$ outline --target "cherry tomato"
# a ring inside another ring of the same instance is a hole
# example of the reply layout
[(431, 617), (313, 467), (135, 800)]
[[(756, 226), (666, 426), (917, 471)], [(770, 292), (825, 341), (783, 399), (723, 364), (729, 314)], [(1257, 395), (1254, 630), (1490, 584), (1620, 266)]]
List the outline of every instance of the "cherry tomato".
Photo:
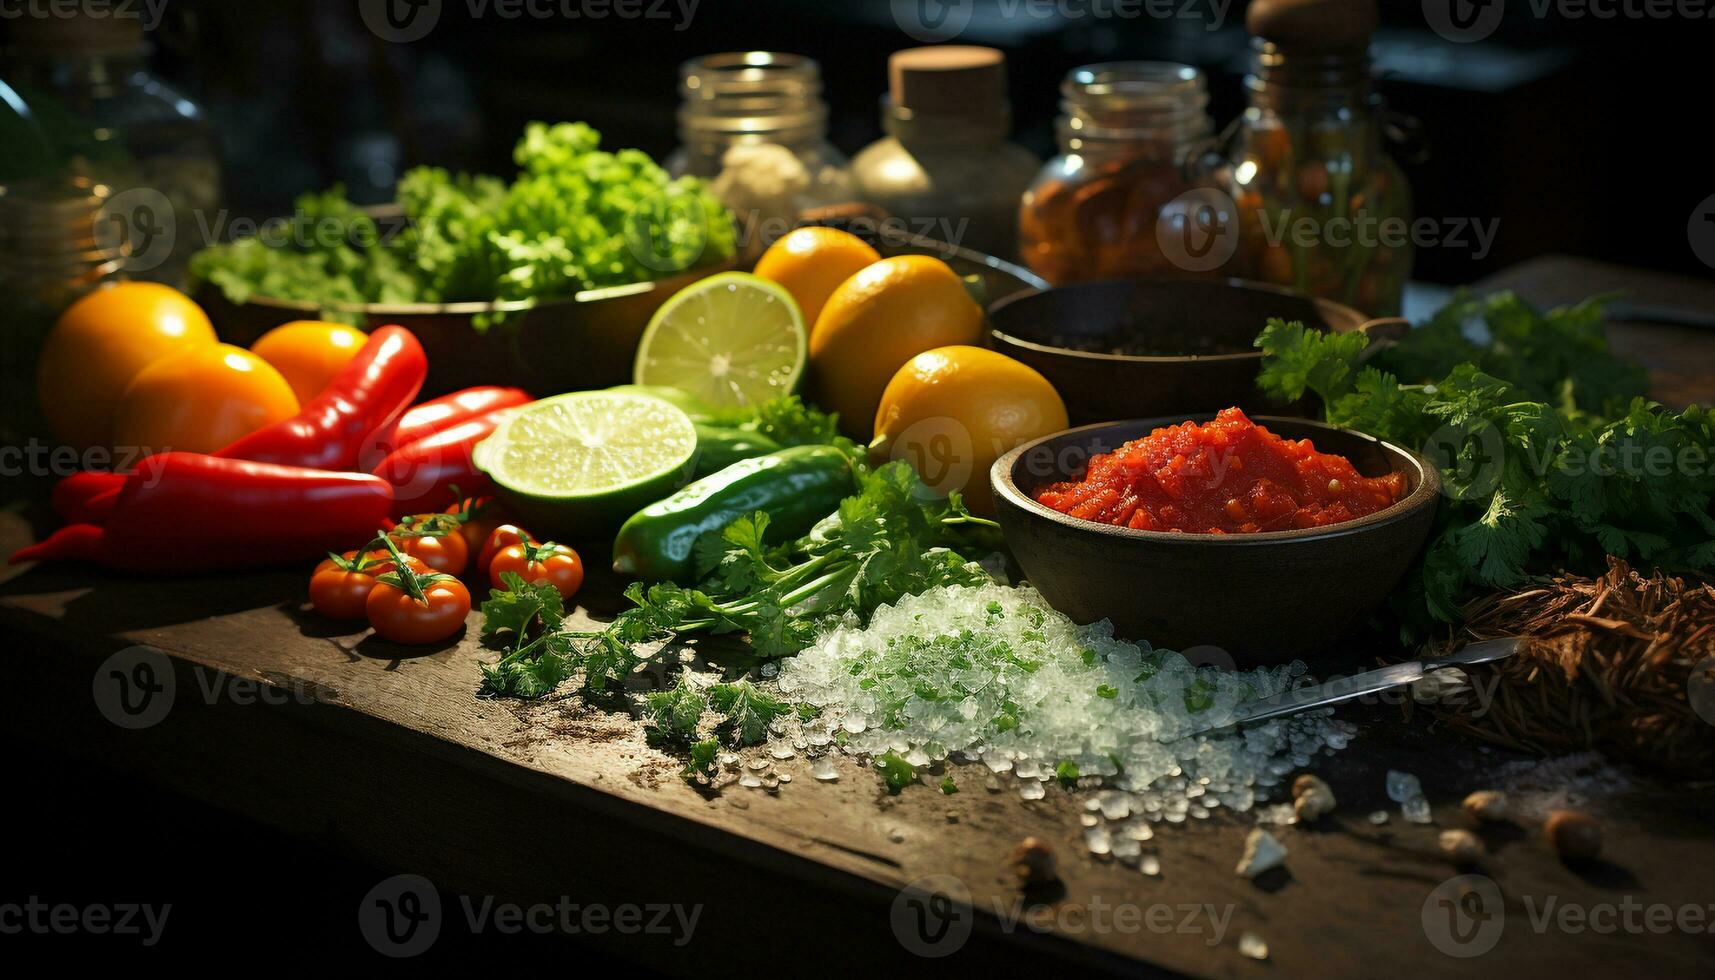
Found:
[(495, 527), (481, 548), (477, 563), (477, 572), (484, 577), (488, 577), (492, 561), (501, 550), (512, 545), (534, 541), (533, 537), (525, 530), (515, 525), (503, 524)]
[[(386, 550), (366, 552), (361, 559), (356, 551), (348, 551), (337, 560), (331, 557), (320, 562), (313, 571), (309, 586), (309, 598), (316, 611), (325, 617), (336, 620), (360, 620), (366, 617), (365, 603), (379, 576), (394, 571), (397, 565)], [(420, 561), (407, 557), (407, 561), (415, 572), (428, 573)]]
[(460, 534), (465, 539), (468, 554), (475, 555), (482, 551), (485, 543), (503, 518), (501, 505), (491, 497), (474, 497), (464, 499), (447, 509), (445, 513), (458, 519)]
[(494, 555), (489, 568), (490, 583), (497, 588), (504, 587), (502, 577), (507, 572), (515, 573), (531, 584), (548, 583), (563, 597), (571, 597), (580, 589), (584, 576), (581, 561), (575, 551), (565, 546), (549, 542), (540, 544), (521, 542), (503, 547)]
[(437, 577), (421, 578), (422, 599), (415, 598), (405, 589), (385, 581), (377, 583), (365, 601), (366, 614), (377, 635), (392, 642), (411, 645), (434, 643), (452, 636), (462, 628), (471, 608), (469, 591), (457, 579)]
[(470, 564), (470, 550), (457, 522), (445, 514), (408, 516), (388, 533), (401, 551), (420, 560), (433, 571), (455, 576), (463, 574)]

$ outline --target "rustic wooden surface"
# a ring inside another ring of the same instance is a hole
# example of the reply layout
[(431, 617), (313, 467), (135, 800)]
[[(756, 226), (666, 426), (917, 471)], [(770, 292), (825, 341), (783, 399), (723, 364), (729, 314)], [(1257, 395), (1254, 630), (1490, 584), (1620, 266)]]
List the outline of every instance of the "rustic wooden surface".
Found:
[[(1632, 902), (1715, 911), (1710, 785), (1664, 785), (1638, 773), (1624, 792), (1588, 794), (1609, 835), (1604, 862), (1576, 871), (1557, 862), (1531, 826), (1484, 830), (1491, 854), (1474, 868), (1456, 869), (1433, 855), (1439, 829), (1468, 826), (1456, 807), (1465, 792), (1493, 785), (1512, 756), (1449, 737), (1385, 704), (1346, 712), (1364, 732), (1343, 754), (1313, 763), (1342, 801), (1339, 813), (1320, 827), (1277, 830), (1291, 852), (1286, 870), (1253, 883), (1233, 874), (1251, 819), (1227, 815), (1156, 829), (1162, 877), (1089, 856), (1080, 842), (1083, 795), (1050, 787), (1045, 800), (1025, 803), (1009, 785), (991, 793), (981, 767), (954, 768), (961, 792), (944, 797), (929, 780), (888, 797), (876, 776), (843, 760), (838, 782), (815, 782), (802, 757), (777, 764), (794, 779), (775, 793), (732, 786), (708, 795), (677, 778), (678, 760), (646, 745), (640, 725), (613, 705), (588, 705), (568, 696), (537, 704), (478, 700), (475, 629), (439, 649), (403, 650), (306, 614), (301, 574), (275, 573), (188, 580), (124, 580), (77, 568), (12, 569), (0, 583), (0, 620), (15, 673), (0, 695), (0, 715), (13, 733), (41, 738), (388, 869), (424, 875), (445, 891), (523, 901), (702, 903), (706, 909), (693, 940), (681, 947), (659, 937), (597, 937), (622, 956), (682, 973), (755, 973), (759, 955), (778, 968), (831, 967), (843, 972), (1043, 968), (1220, 976), (1368, 975), (1382, 969), (1434, 975), (1542, 975), (1567, 971), (1707, 975), (1715, 957), (1708, 934), (1536, 929), (1531, 915), (1548, 901), (1587, 909)], [(897, 940), (889, 914), (903, 885), (941, 874), (962, 880), (978, 912), (971, 941), (946, 961), (915, 958)], [(1491, 876), (1505, 895), (1505, 930), (1497, 947), (1474, 960), (1445, 956), (1425, 933), (1425, 905), (1438, 885), (1464, 870)], [(139, 643), (164, 652), (172, 666), (174, 705), (159, 725), (128, 731), (104, 719), (90, 692), (108, 655)], [(1002, 867), (1008, 851), (1027, 834), (1053, 845), (1065, 884), (1038, 925), (1007, 928), (1003, 915), (1020, 897)], [(1382, 791), (1387, 768), (1418, 772), (1435, 807), (1436, 826), (1405, 825)], [(0, 514), (0, 547), (8, 551), (41, 529), (39, 512)], [(1272, 950), (1267, 964), (1242, 958), (1235, 947), (1242, 932), (1256, 931)], [(1130, 928), (1100, 928), (1092, 917), (1121, 904), (1140, 910)], [(583, 596), (596, 616), (612, 613), (612, 590), (594, 581)], [(1695, 355), (1664, 355), (1658, 376), (1674, 384)], [(1228, 918), (1218, 931), (1203, 912), (1186, 929), (1184, 906), (1210, 907)], [(1677, 391), (1707, 388), (1715, 370), (1698, 368)], [(1373, 827), (1366, 814), (1388, 808), (1391, 822)]]
[[(1547, 256), (1519, 264), (1476, 285), (1480, 291), (1511, 289), (1540, 307), (1574, 303), (1592, 295), (1613, 293), (1633, 305), (1693, 311), (1715, 317), (1715, 278), (1700, 280), (1630, 268), (1569, 256)], [(1609, 335), (1614, 351), (1642, 362), (1650, 371), (1654, 396), (1666, 404), (1681, 407), (1693, 403), (1708, 405), (1715, 401), (1715, 329), (1654, 323), (1610, 322)]]

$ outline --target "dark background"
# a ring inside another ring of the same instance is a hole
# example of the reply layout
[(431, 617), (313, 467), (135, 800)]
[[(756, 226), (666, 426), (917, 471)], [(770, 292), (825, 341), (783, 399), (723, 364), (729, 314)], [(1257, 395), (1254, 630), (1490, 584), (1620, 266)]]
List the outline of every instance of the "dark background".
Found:
[[(503, 18), (489, 0), (440, 0), (440, 18), (426, 38), (409, 44), (388, 44), (366, 29), (354, 0), (171, 0), (157, 38), (159, 69), (207, 107), (221, 137), (229, 205), (252, 218), (282, 213), (296, 194), (340, 181), (358, 201), (383, 201), (400, 169), (420, 163), (509, 174), (511, 146), (528, 120), (590, 121), (612, 146), (637, 146), (661, 158), (675, 146), (676, 68), (686, 58), (718, 51), (764, 49), (809, 54), (824, 65), (834, 144), (852, 154), (877, 136), (887, 54), (917, 43), (898, 28), (888, 0), (702, 0), (684, 31), (678, 19)], [(1715, 189), (1704, 154), (1707, 43), (1715, 36), (1715, 19), (1536, 18), (1532, 1), (1512, 0), (1495, 35), (1475, 45), (1446, 42), (1428, 29), (1421, 0), (1383, 0), (1384, 25), (1374, 50), (1389, 104), (1424, 121), (1430, 146), (1429, 160), (1409, 168), (1420, 216), (1501, 220), (1495, 254), (1473, 261), (1470, 248), (1419, 251), (1417, 276), (1457, 284), (1547, 251), (1573, 253), (1708, 276), (1687, 245), (1686, 226), (1695, 206)], [(1043, 156), (1051, 155), (1058, 82), (1074, 66), (1107, 60), (1158, 59), (1196, 64), (1210, 74), (1217, 126), (1229, 123), (1243, 107), (1241, 80), (1248, 58), (1242, 0), (1233, 0), (1219, 30), (1211, 30), (1212, 0), (1173, 0), (1201, 14), (1187, 18), (1031, 16), (1017, 0), (975, 0), (974, 17), (960, 42), (998, 45), (1009, 53), (1018, 140)], [(1070, 12), (1111, 10), (1110, 0), (1062, 0)], [(1591, 6), (1616, 9), (1624, 0), (1594, 0)], [(559, 0), (539, 0), (539, 9), (558, 10)]]
[[(440, 21), (426, 39), (390, 45), (366, 30), (352, 0), (172, 0), (155, 41), (158, 72), (206, 107), (220, 139), (228, 207), (250, 218), (282, 213), (298, 193), (342, 182), (358, 201), (383, 201), (400, 170), (421, 163), (509, 174), (511, 146), (528, 120), (587, 120), (604, 133), (609, 146), (636, 146), (662, 157), (675, 146), (676, 68), (685, 58), (723, 50), (768, 49), (813, 55), (824, 67), (834, 143), (850, 154), (876, 137), (887, 53), (916, 43), (897, 28), (886, 0), (702, 0), (687, 31), (668, 21), (474, 17), (466, 0), (444, 0)], [(1471, 46), (1444, 42), (1426, 28), (1418, 0), (1388, 1), (1377, 51), (1383, 91), (1393, 106), (1424, 120), (1432, 154), (1409, 168), (1421, 215), (1502, 219), (1496, 253), (1478, 263), (1466, 252), (1423, 250), (1416, 274), (1433, 282), (1462, 283), (1549, 250), (1708, 276), (1686, 244), (1686, 220), (1715, 186), (1707, 155), (1707, 48), (1715, 21), (1537, 19), (1517, 0), (1492, 40)], [(7, 840), (0, 866), (0, 901), (176, 902), (167, 934), (169, 955), (226, 967), (375, 964), (353, 924), (363, 892), (389, 873), (311, 850), (247, 822), (61, 756), (49, 740), (12, 742)], [(963, 39), (1008, 50), (1019, 141), (1050, 156), (1057, 82), (1073, 66), (1105, 60), (1162, 59), (1196, 64), (1210, 73), (1220, 126), (1240, 111), (1246, 48), (1239, 0), (1219, 31), (1190, 20), (1007, 20), (987, 1)], [(613, 969), (604, 958), (559, 941), (443, 939), (436, 953), (490, 966), (540, 958), (564, 969)], [(20, 942), (47, 956), (134, 957), (132, 940), (5, 936), (8, 953)]]

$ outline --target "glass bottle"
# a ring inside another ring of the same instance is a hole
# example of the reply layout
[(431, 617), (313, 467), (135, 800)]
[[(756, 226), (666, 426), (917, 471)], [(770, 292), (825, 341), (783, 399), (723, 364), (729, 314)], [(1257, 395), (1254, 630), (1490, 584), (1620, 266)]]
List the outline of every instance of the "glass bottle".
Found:
[(1352, 306), (1373, 316), (1398, 315), (1413, 256), (1410, 228), (1413, 215), (1411, 193), (1402, 171), (1383, 146), (1383, 106), (1372, 85), (1368, 47), (1378, 19), (1372, 0), (1326, 0), (1308, 5), (1281, 0), (1258, 0), (1247, 10), (1247, 24), (1254, 35), (1255, 68), (1246, 78), (1248, 101), (1230, 150), (1242, 245), (1257, 278)]
[(801, 211), (847, 202), (850, 195), (846, 157), (827, 140), (828, 118), (818, 62), (806, 57), (775, 52), (739, 52), (708, 55), (685, 62), (680, 69), (681, 104), (678, 117), (681, 146), (666, 161), (670, 175), (708, 178), (712, 190), (738, 216), (741, 248), (756, 252), (793, 227)]
[(1008, 141), (1012, 122), (1004, 55), (996, 49), (957, 45), (940, 45), (897, 52), (889, 60), (890, 86), (882, 105), (885, 136), (853, 157), (853, 185), (858, 199), (886, 210), (902, 231), (1007, 258), (1016, 256), (1018, 203), (1042, 164), (1031, 152)]
[(7, 311), (0, 333), (0, 445), (18, 445), (47, 431), (36, 396), (35, 367), (45, 338), (61, 312), (84, 293), (120, 275), (125, 260), (121, 243), (101, 234), (101, 217), (111, 194), (109, 188), (67, 173), (33, 108), (7, 82), (0, 80), (0, 203), (0, 307)]
[(220, 173), (213, 133), (198, 105), (152, 76), (147, 67), (149, 48), (138, 18), (87, 15), (55, 18), (20, 18), (11, 24), (7, 78), (34, 112), (70, 180), (106, 189), (102, 234), (120, 238), (126, 254), (125, 274), (178, 285), (191, 253), (203, 244), (201, 230), (219, 204)]
[(1105, 279), (1167, 277), (1214, 271), (1189, 269), (1164, 253), (1158, 241), (1157, 220), (1169, 203), (1195, 186), (1185, 169), (1190, 157), (1211, 145), (1213, 129), (1204, 74), (1190, 66), (1158, 62), (1125, 62), (1080, 67), (1069, 73), (1061, 86), (1063, 112), (1056, 123), (1061, 153), (1047, 164), (1023, 196), (1019, 220), (1019, 247), (1022, 259), (1033, 270), (1054, 284)]

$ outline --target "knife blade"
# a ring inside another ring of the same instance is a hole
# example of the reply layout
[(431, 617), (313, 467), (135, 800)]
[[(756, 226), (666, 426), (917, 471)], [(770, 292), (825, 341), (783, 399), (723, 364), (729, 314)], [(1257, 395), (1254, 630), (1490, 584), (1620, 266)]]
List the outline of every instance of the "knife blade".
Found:
[(1400, 663), (1283, 692), (1275, 697), (1239, 706), (1226, 722), (1176, 733), (1174, 739), (1224, 730), (1328, 707), (1417, 682), (1440, 670), (1472, 666), (1502, 660), (1516, 653), (1520, 640), (1514, 636), (1471, 644), (1446, 657)]

